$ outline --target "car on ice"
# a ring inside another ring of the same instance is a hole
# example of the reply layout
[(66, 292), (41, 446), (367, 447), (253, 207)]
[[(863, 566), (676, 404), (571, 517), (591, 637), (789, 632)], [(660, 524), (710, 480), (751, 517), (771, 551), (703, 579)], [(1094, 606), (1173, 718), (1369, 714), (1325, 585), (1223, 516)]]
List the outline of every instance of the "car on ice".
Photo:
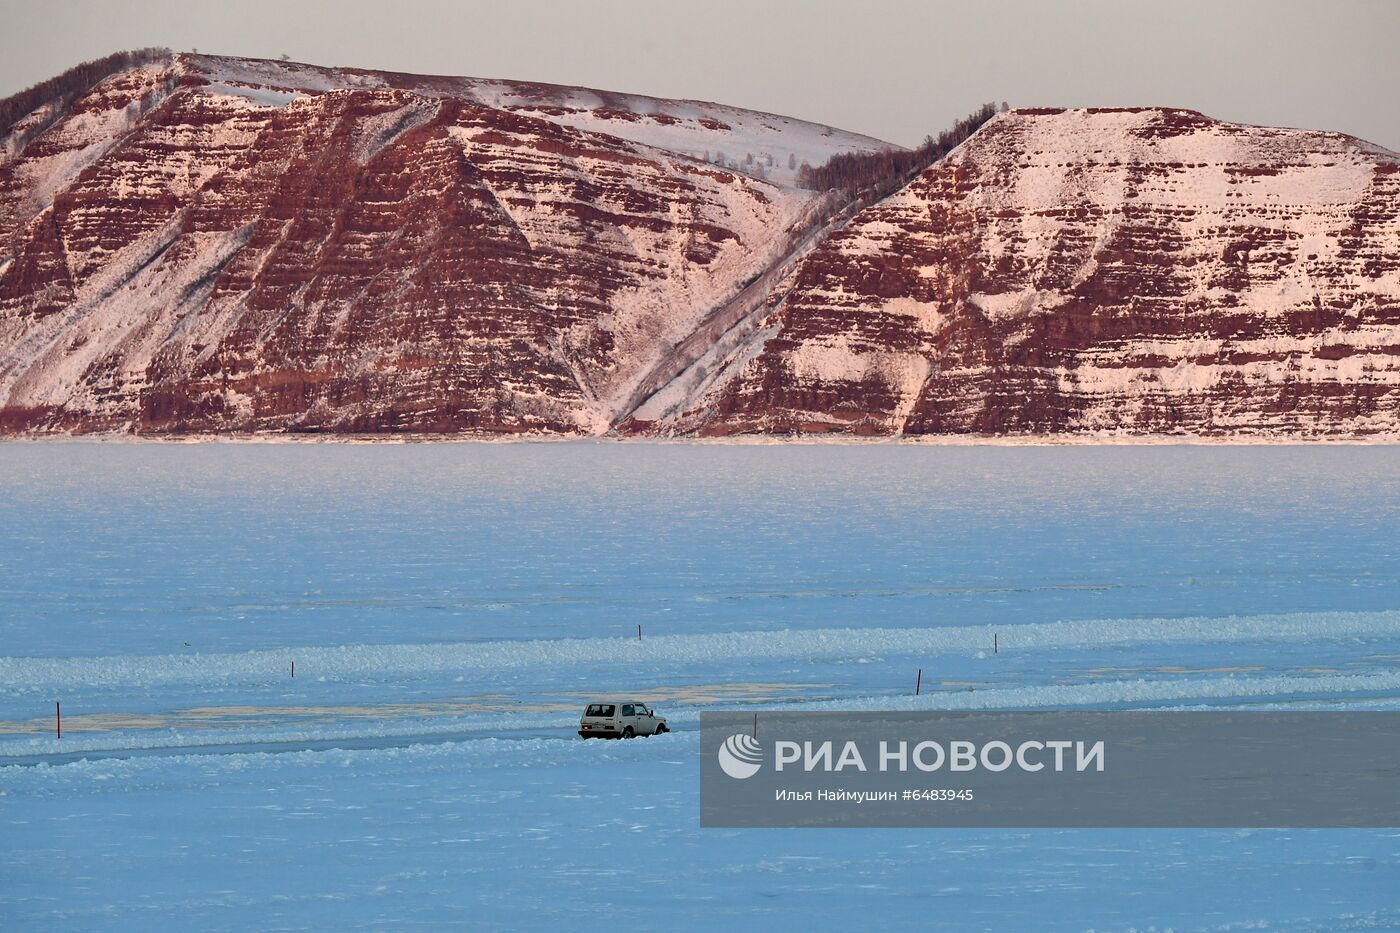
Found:
[(588, 703), (583, 713), (578, 734), (583, 738), (631, 738), (637, 736), (661, 734), (669, 731), (665, 719), (657, 716), (646, 704), (634, 701), (601, 700)]

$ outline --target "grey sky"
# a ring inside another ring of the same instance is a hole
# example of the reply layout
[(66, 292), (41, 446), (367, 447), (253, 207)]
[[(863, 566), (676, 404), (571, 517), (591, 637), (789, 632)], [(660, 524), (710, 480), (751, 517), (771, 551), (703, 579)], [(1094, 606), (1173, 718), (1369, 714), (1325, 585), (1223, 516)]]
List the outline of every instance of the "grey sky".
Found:
[(1400, 150), (1400, 0), (1166, 0), (1152, 4), (1123, 0), (967, 2), (729, 0), (489, 3), (466, 0), (390, 0), (202, 2), (198, 0), (125, 0), (121, 2), (0, 0), (0, 96), (113, 50), (150, 45), (261, 57), (286, 53), (298, 61), (428, 73), (517, 78), (711, 100), (806, 118), (909, 145), (987, 100), (1007, 100), (1017, 106), (1168, 105), (1193, 108), (1222, 119), (1343, 131)]

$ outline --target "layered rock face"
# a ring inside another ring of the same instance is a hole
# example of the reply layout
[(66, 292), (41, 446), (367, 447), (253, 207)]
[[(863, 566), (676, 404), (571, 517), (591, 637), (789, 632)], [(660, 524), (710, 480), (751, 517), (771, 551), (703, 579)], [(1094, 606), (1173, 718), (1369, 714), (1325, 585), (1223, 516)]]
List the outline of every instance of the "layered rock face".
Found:
[(966, 436), (1400, 436), (1400, 156), (1338, 134), (1231, 125), (1179, 110), (1020, 110), (1002, 114), (903, 189), (869, 206), (794, 188), (792, 166), (883, 144), (827, 127), (718, 105), (513, 82), (416, 76), (179, 54), (119, 72), (67, 104), (41, 106), (0, 137), (0, 433), (329, 433)]
[(772, 165), (879, 143), (789, 120), (720, 107), (562, 88), (348, 71), (197, 56), (176, 56), (112, 76), (65, 108), (42, 108), (13, 127), (0, 151), (0, 432), (429, 432), (594, 434), (605, 431), (648, 364), (766, 266), (815, 196), (705, 162), (700, 152), (660, 150), (646, 140), (754, 149)]
[(906, 435), (1203, 435), (1291, 437), (1400, 434), (1400, 156), (1345, 136), (1221, 123), (1191, 111), (1151, 110), (1022, 110), (1001, 114), (952, 154), (903, 190), (862, 212), (803, 261), (782, 301), (754, 326), (752, 339), (708, 365), (712, 373), (685, 397), (672, 401), (658, 429), (668, 433)]

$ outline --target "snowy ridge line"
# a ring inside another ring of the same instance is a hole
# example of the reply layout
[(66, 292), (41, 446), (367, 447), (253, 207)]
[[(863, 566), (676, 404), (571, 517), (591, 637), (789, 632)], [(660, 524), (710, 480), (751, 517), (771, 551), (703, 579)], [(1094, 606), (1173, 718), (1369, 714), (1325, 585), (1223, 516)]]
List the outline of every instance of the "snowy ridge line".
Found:
[(195, 769), (197, 774), (221, 778), (250, 773), (257, 775), (328, 763), (409, 769), (478, 770), (558, 765), (562, 760), (572, 764), (602, 764), (662, 758), (692, 762), (699, 747), (698, 731), (653, 737), (643, 742), (564, 742), (551, 738), (505, 738), (485, 737), (469, 741), (359, 749), (326, 749), (282, 752), (253, 751), (216, 755), (194, 753), (126, 758), (87, 759), (56, 765), (0, 765), (0, 787), (7, 793), (37, 795), (69, 793), (68, 781), (93, 782), (116, 793), (157, 786), (173, 772), (179, 781), (181, 769)]
[(430, 644), (315, 646), (221, 654), (163, 655), (129, 655), (60, 658), (0, 657), (0, 693), (16, 693), (58, 686), (145, 686), (192, 683), (260, 683), (282, 681), (294, 660), (301, 676), (334, 680), (371, 675), (413, 678), (444, 673), (582, 664), (701, 663), (740, 659), (823, 659), (886, 654), (898, 656), (975, 655), (989, 652), (994, 631), (1004, 651), (1019, 651), (1172, 642), (1212, 643), (1280, 639), (1293, 641), (1341, 637), (1400, 636), (1400, 609), (1371, 612), (1328, 612), (1172, 619), (1114, 619), (958, 627), (785, 630), (652, 636), (643, 641), (620, 638), (570, 639)]
[[(479, 741), (506, 733), (559, 731), (547, 739), (552, 742), (574, 738), (579, 713), (506, 715), (494, 713), (472, 713), (450, 716), (378, 720), (373, 726), (352, 720), (320, 723), (314, 726), (270, 723), (264, 726), (215, 729), (190, 729), (162, 728), (67, 734), (59, 741), (51, 735), (30, 735), (13, 739), (0, 739), (0, 766), (6, 766), (6, 760), (44, 754), (139, 751), (159, 749), (189, 750), (188, 754), (229, 753), (245, 754), (262, 753), (261, 748), (238, 751), (237, 746), (287, 745), (294, 751), (297, 744), (311, 745), (330, 742), (359, 742), (380, 738), (387, 747)], [(699, 710), (678, 713), (667, 707), (669, 721), (698, 721)]]
[(890, 696), (818, 701), (793, 708), (834, 711), (846, 710), (875, 711), (1060, 709), (1110, 705), (1130, 705), (1134, 708), (1182, 701), (1237, 700), (1365, 693), (1392, 694), (1400, 691), (1400, 671), (1373, 674), (1225, 676), (1184, 680), (1140, 679), (1000, 688), (968, 692), (937, 692), (916, 696)]
[[(765, 705), (757, 712), (810, 711), (860, 711), (883, 712), (1077, 709), (1110, 706), (1169, 710), (1226, 708), (1237, 705), (1228, 701), (1277, 698), (1280, 702), (1266, 704), (1269, 709), (1336, 709), (1383, 708), (1355, 695), (1400, 695), (1400, 671), (1377, 674), (1229, 676), (1210, 678), (1107, 681), (929, 693), (921, 696), (869, 696), (810, 702)], [(384, 722), (369, 728), (356, 724), (185, 731), (136, 731), (126, 734), (101, 734), (57, 740), (49, 736), (33, 736), (0, 744), (0, 769), (7, 759), (55, 753), (190, 749), (189, 755), (202, 756), (222, 746), (256, 745), (382, 738), (388, 747), (381, 749), (291, 749), (281, 752), (227, 750), (223, 755), (309, 754), (331, 752), (374, 753), (420, 747), (461, 746), (507, 742), (547, 743), (542, 747), (558, 749), (561, 736), (574, 745), (590, 744), (571, 741), (577, 717), (573, 713), (510, 717), (482, 713), (436, 722), (419, 719)], [(665, 711), (672, 724), (696, 724), (702, 711), (734, 705), (721, 702), (712, 706), (669, 708)], [(559, 729), (559, 737), (501, 739), (499, 732), (522, 729)], [(1342, 701), (1319, 706), (1313, 698), (1326, 696)], [(459, 741), (443, 741), (441, 736), (463, 734)], [(393, 740), (419, 738), (425, 741), (394, 744)], [(682, 730), (675, 735), (693, 734), (693, 730)]]

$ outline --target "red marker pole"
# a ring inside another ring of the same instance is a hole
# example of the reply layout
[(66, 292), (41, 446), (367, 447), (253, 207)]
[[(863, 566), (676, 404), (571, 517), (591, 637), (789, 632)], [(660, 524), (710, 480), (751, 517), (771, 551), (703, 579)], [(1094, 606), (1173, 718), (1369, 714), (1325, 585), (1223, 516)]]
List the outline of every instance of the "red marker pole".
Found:
[(294, 678), (295, 676), (295, 663), (294, 659), (291, 663), (291, 677)]
[(62, 732), (61, 729), (61, 703), (56, 701), (56, 728), (57, 738), (61, 739)]
[(994, 654), (999, 653), (999, 648), (998, 637), (997, 633), (994, 633)]
[(920, 694), (921, 688), (921, 678), (922, 670), (923, 669), (919, 668), (916, 677), (916, 696)]
[(757, 739), (758, 727), (758, 717), (756, 712), (753, 716), (753, 738)]
[(638, 641), (642, 640), (642, 628), (641, 624), (638, 624)]

